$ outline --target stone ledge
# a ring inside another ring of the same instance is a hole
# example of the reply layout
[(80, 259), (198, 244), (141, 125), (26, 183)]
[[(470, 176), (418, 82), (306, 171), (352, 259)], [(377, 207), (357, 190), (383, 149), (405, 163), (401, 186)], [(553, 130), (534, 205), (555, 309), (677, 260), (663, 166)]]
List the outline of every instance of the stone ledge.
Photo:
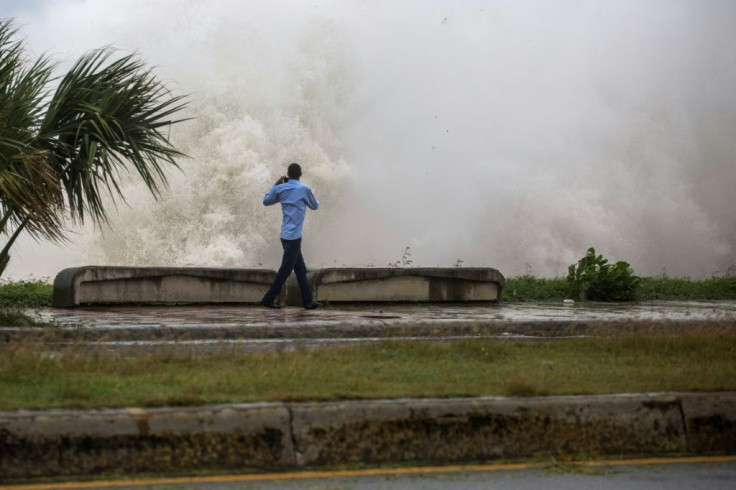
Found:
[(133, 267), (86, 266), (62, 270), (54, 279), (53, 307), (70, 307), (82, 305), (107, 304), (151, 304), (174, 303), (186, 304), (201, 303), (213, 304), (220, 303), (258, 303), (274, 280), (276, 274), (273, 270), (256, 269), (184, 268), (156, 267)]
[(512, 457), (583, 453), (606, 455), (702, 454), (736, 452), (736, 392), (702, 394), (682, 393), (516, 398), (416, 399), (355, 401), (320, 403), (268, 403), (225, 405), (209, 407), (78, 411), (69, 410), (0, 412), (0, 479), (109, 472), (172, 471), (203, 469), (288, 468), (310, 465), (334, 465), (347, 463), (454, 462)]
[[(336, 303), (419, 302), (495, 302), (499, 299), (505, 280), (503, 276), (498, 270), (490, 268), (329, 268), (309, 272), (308, 276), (313, 295), (317, 301)], [(287, 305), (301, 305), (301, 297), (296, 277), (292, 275), (288, 283), (287, 292)]]

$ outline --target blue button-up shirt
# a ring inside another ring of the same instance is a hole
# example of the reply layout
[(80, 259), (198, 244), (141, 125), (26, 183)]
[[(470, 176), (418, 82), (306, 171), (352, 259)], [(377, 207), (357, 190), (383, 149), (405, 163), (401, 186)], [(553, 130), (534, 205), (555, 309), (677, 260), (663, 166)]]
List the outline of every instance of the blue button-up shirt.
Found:
[(306, 212), (306, 206), (313, 210), (318, 209), (320, 204), (313, 194), (311, 189), (307, 186), (295, 179), (289, 179), (289, 181), (283, 184), (273, 186), (265, 195), (262, 203), (267, 206), (280, 202), (282, 206), (283, 219), (281, 231), (281, 239), (294, 240), (302, 237), (302, 230)]

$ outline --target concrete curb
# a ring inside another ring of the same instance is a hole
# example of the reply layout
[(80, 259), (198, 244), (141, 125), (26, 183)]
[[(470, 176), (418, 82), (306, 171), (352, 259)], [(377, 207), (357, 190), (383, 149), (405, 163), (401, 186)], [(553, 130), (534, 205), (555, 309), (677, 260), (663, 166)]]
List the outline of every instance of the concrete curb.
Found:
[(25, 411), (0, 413), (0, 478), (90, 474), (109, 471), (179, 471), (197, 469), (287, 468), (350, 463), (463, 461), (526, 456), (578, 453), (627, 455), (736, 452), (736, 391), (710, 394), (681, 393), (519, 398), (416, 399), (353, 401), (322, 403), (274, 403), (240, 404), (206, 407), (79, 411)]
[(74, 411), (24, 411), (0, 414), (0, 478), (18, 478), (43, 476), (91, 474), (108, 471), (122, 472), (191, 470), (201, 468), (279, 467), (292, 466), (294, 459), (290, 434), (290, 413), (284, 404), (268, 404), (229, 405), (209, 407)]

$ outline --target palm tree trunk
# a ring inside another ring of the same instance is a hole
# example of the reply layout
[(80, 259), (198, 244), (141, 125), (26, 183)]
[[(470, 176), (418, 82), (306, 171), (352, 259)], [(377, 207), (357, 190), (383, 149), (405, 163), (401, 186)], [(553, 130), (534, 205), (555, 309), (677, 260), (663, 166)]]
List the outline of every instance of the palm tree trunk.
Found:
[(5, 214), (1, 220), (0, 221), (0, 234), (4, 233), (6, 225), (10, 218), (12, 214), (11, 210), (7, 210)]
[[(25, 227), (28, 222), (28, 218), (25, 218), (11, 236), (5, 246), (0, 253), (0, 275), (1, 277), (8, 263), (10, 258), (9, 251), (11, 247), (20, 234), (20, 233)], [(7, 223), (8, 215), (6, 215), (2, 220), (3, 227)]]

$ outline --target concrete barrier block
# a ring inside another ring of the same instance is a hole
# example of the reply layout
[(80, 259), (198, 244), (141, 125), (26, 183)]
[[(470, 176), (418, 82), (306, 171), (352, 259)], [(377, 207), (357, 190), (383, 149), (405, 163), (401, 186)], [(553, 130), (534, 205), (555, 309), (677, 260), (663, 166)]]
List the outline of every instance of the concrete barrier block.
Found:
[(552, 397), (521, 399), (488, 398), (474, 399), (392, 401), (367, 401), (292, 405), (296, 460), (299, 465), (311, 465), (413, 461), (460, 461), (538, 455), (581, 453), (610, 454), (632, 454), (684, 452), (687, 448), (678, 399), (672, 396), (589, 396), (585, 397)]
[(259, 303), (276, 276), (273, 270), (251, 269), (183, 268), (153, 267), (123, 267), (87, 266), (62, 270), (56, 277), (54, 283), (53, 306), (60, 307), (100, 304), (150, 304), (173, 303)]
[(199, 408), (78, 411), (24, 412), (0, 414), (0, 475), (6, 478), (39, 476), (89, 474), (108, 471), (125, 472), (155, 471), (161, 472), (211, 468), (216, 469), (254, 467), (265, 468), (294, 466), (294, 458), (289, 425), (289, 411), (281, 404), (251, 404)]
[[(491, 268), (332, 268), (313, 271), (308, 275), (315, 300), (333, 303), (350, 302), (472, 302), (477, 301), (494, 302), (499, 299), (505, 280), (501, 272)], [(288, 283), (287, 292), (287, 303), (291, 305), (301, 305), (301, 296), (296, 278), (292, 275)]]
[(723, 452), (732, 453), (736, 452), (736, 393), (731, 392), (723, 393), (689, 393), (681, 395), (682, 408), (686, 426), (690, 451), (696, 453)]

